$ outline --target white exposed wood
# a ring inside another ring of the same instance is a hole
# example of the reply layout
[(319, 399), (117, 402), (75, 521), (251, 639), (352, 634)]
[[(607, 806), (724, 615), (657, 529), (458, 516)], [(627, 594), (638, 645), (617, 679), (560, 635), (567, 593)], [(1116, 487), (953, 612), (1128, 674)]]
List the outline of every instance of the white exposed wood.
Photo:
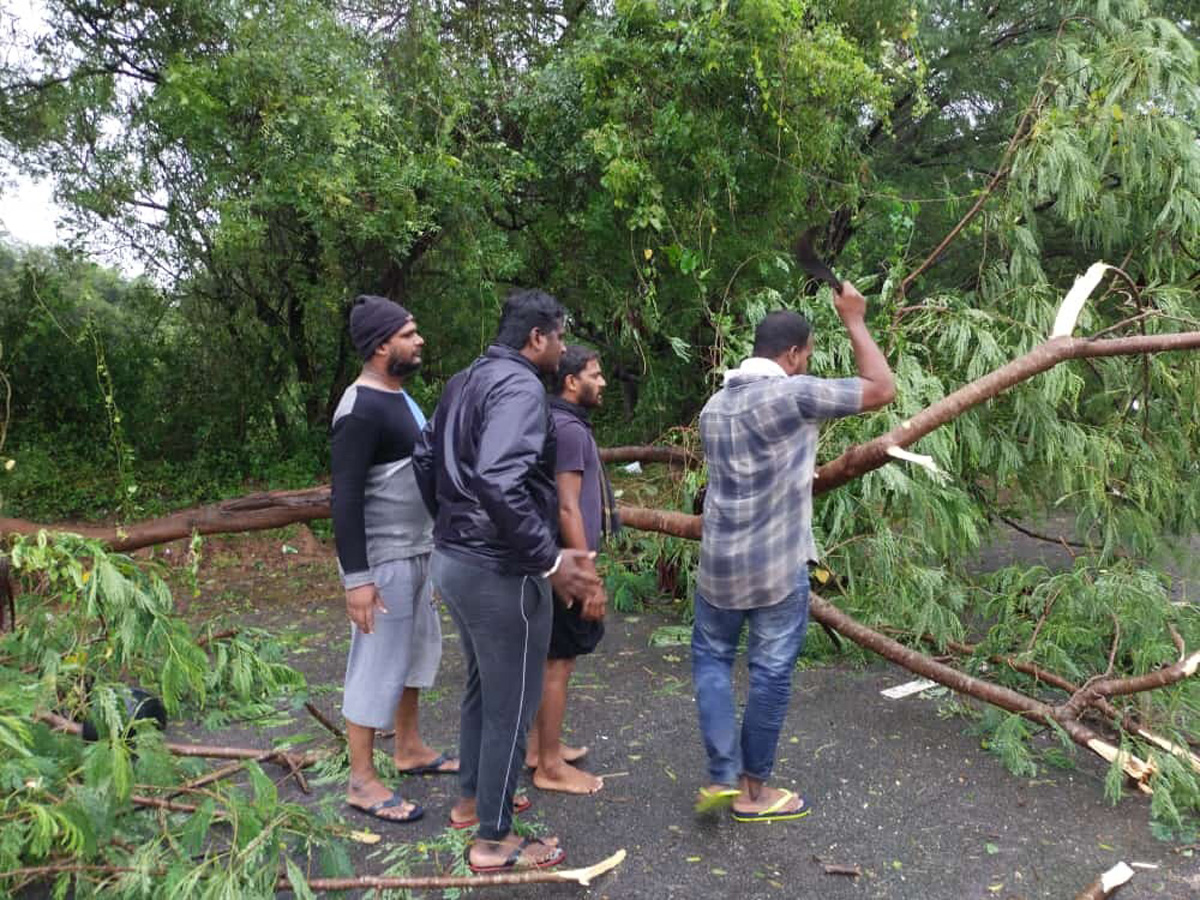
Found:
[(1145, 794), (1151, 794), (1152, 790), (1147, 782), (1157, 770), (1153, 763), (1145, 761), (1104, 741), (1098, 739), (1094, 739), (1087, 742), (1087, 747), (1109, 762), (1118, 761), (1123, 771), (1136, 782), (1138, 789)]
[(1096, 262), (1084, 274), (1078, 277), (1061, 304), (1049, 338), (1069, 337), (1073, 332), (1084, 303), (1100, 282), (1106, 270), (1112, 267), (1102, 262)]
[(927, 469), (933, 476), (939, 480), (945, 479), (947, 476), (945, 472), (939, 468), (931, 456), (913, 453), (897, 446), (891, 446), (886, 451), (888, 455), (896, 459), (909, 462)]
[(1123, 862), (1119, 862), (1101, 876), (1101, 885), (1103, 890), (1108, 893), (1129, 881), (1134, 875), (1132, 868)]
[(594, 865), (586, 868), (567, 870), (563, 870), (556, 873), (561, 881), (574, 881), (584, 886), (588, 886), (593, 879), (609, 871), (619, 865), (626, 858), (626, 849), (620, 849), (609, 857)]

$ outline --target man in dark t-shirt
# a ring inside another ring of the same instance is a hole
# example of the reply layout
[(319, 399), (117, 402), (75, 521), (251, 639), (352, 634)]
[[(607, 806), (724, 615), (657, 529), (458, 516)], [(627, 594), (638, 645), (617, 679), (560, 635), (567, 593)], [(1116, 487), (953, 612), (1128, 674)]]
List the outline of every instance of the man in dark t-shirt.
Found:
[(383, 821), (406, 822), (420, 818), (423, 809), (380, 781), (372, 760), (375, 731), (387, 728), (395, 729), (394, 763), (402, 773), (457, 773), (458, 761), (427, 746), (419, 732), (419, 690), (432, 687), (440, 663), (442, 638), (429, 575), (433, 523), (413, 478), (412, 455), (426, 417), (402, 386), (420, 365), (423, 342), (411, 313), (384, 297), (361, 295), (350, 312), (350, 335), (364, 363), (358, 378), (345, 390), (333, 416), (331, 431), (332, 519), (351, 633), (343, 696), (350, 764), (347, 804)]
[[(595, 551), (615, 527), (614, 503), (591, 428), (589, 412), (600, 403), (605, 383), (596, 352), (573, 344), (565, 350), (558, 367), (550, 403), (557, 435), (556, 480), (558, 495), (559, 543), (566, 548)], [(525, 762), (535, 769), (533, 783), (540, 789), (579, 794), (593, 794), (602, 787), (602, 779), (571, 765), (586, 754), (588, 748), (563, 745), (560, 735), (565, 713), (568, 683), (577, 657), (593, 652), (604, 633), (605, 595), (600, 589), (577, 604), (555, 595), (551, 636), (541, 702)]]

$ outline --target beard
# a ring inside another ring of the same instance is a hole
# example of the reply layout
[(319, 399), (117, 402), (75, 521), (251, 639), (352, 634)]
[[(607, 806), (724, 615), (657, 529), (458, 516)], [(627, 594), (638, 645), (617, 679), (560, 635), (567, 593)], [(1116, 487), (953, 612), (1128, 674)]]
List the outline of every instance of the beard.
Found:
[(579, 393), (579, 405), (586, 408), (594, 408), (600, 405), (602, 400), (602, 394), (601, 390), (592, 388), (589, 386)]
[(414, 359), (405, 360), (395, 355), (389, 357), (387, 365), (387, 370), (389, 375), (395, 378), (404, 378), (414, 373), (420, 369), (421, 365), (421, 361), (419, 357)]

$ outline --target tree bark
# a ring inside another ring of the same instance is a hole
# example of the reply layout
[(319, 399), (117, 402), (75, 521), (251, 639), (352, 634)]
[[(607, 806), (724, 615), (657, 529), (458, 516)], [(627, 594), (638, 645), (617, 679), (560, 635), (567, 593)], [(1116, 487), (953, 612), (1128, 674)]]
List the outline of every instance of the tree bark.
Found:
[(660, 463), (683, 466), (696, 465), (701, 461), (699, 455), (681, 447), (671, 446), (622, 446), (618, 447), (600, 449), (600, 458), (603, 463), (627, 463), (631, 462)]

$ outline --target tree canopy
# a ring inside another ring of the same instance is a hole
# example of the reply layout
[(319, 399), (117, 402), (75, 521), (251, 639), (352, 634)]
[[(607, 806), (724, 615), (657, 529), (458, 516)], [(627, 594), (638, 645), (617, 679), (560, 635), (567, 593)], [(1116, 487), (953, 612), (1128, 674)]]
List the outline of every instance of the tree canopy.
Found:
[[(355, 293), (384, 293), (412, 309), (429, 344), (419, 399), (431, 407), (444, 380), (488, 344), (505, 289), (536, 284), (564, 300), (575, 337), (597, 346), (616, 386), (598, 425), (607, 442), (668, 440), (695, 448), (694, 418), (724, 369), (748, 355), (753, 326), (773, 307), (802, 309), (815, 325), (814, 373), (850, 374), (854, 361), (824, 288), (802, 275), (788, 249), (806, 231), (823, 257), (870, 296), (870, 323), (898, 374), (894, 406), (825, 429), (821, 460), (888, 431), (950, 393), (1041, 344), (1072, 282), (1099, 259), (1114, 265), (1081, 314), (1075, 335), (1112, 337), (1200, 329), (1200, 69), (1194, 9), (1174, 0), (1084, 0), (1074, 3), (925, 0), (503, 0), (382, 3), (375, 0), (45, 0), (49, 30), (33, 35), (12, 22), (11, 52), (0, 58), (0, 156), (27, 173), (52, 177), (76, 233), (74, 252), (8, 248), (0, 252), (0, 346), (15, 392), (7, 455), (88, 458), (116, 467), (122, 509), (146, 465), (199, 466), (305, 487), (319, 475), (330, 408), (357, 370), (345, 323)], [(942, 482), (902, 463), (886, 466), (818, 501), (814, 523), (825, 560), (846, 590), (837, 602), (865, 622), (897, 628), (909, 642), (968, 647), (969, 670), (1006, 654), (1081, 683), (1107, 669), (1139, 676), (1177, 658), (1175, 635), (1196, 648), (1200, 627), (1190, 606), (1171, 604), (1162, 543), (1200, 527), (1200, 354), (1080, 359), (1057, 367), (925, 435), (917, 447), (951, 476)], [(1075, 568), (1059, 574), (1021, 566), (978, 577), (961, 564), (997, 526), (1050, 511), (1074, 516)], [(1179, 828), (1200, 806), (1197, 773), (1166, 756), (1154, 813), (1163, 828)], [(1185, 746), (1200, 696), (1188, 681), (1162, 689), (1146, 718)], [(1018, 771), (1035, 765), (1020, 715), (992, 721), (993, 747)], [(143, 261), (149, 277), (130, 283), (87, 260), (102, 242), (115, 242)], [(638, 546), (685, 585), (694, 550), (657, 537)], [(658, 497), (688, 511), (701, 478), (692, 474)], [(24, 492), (17, 512), (38, 513), (36, 492)]]

